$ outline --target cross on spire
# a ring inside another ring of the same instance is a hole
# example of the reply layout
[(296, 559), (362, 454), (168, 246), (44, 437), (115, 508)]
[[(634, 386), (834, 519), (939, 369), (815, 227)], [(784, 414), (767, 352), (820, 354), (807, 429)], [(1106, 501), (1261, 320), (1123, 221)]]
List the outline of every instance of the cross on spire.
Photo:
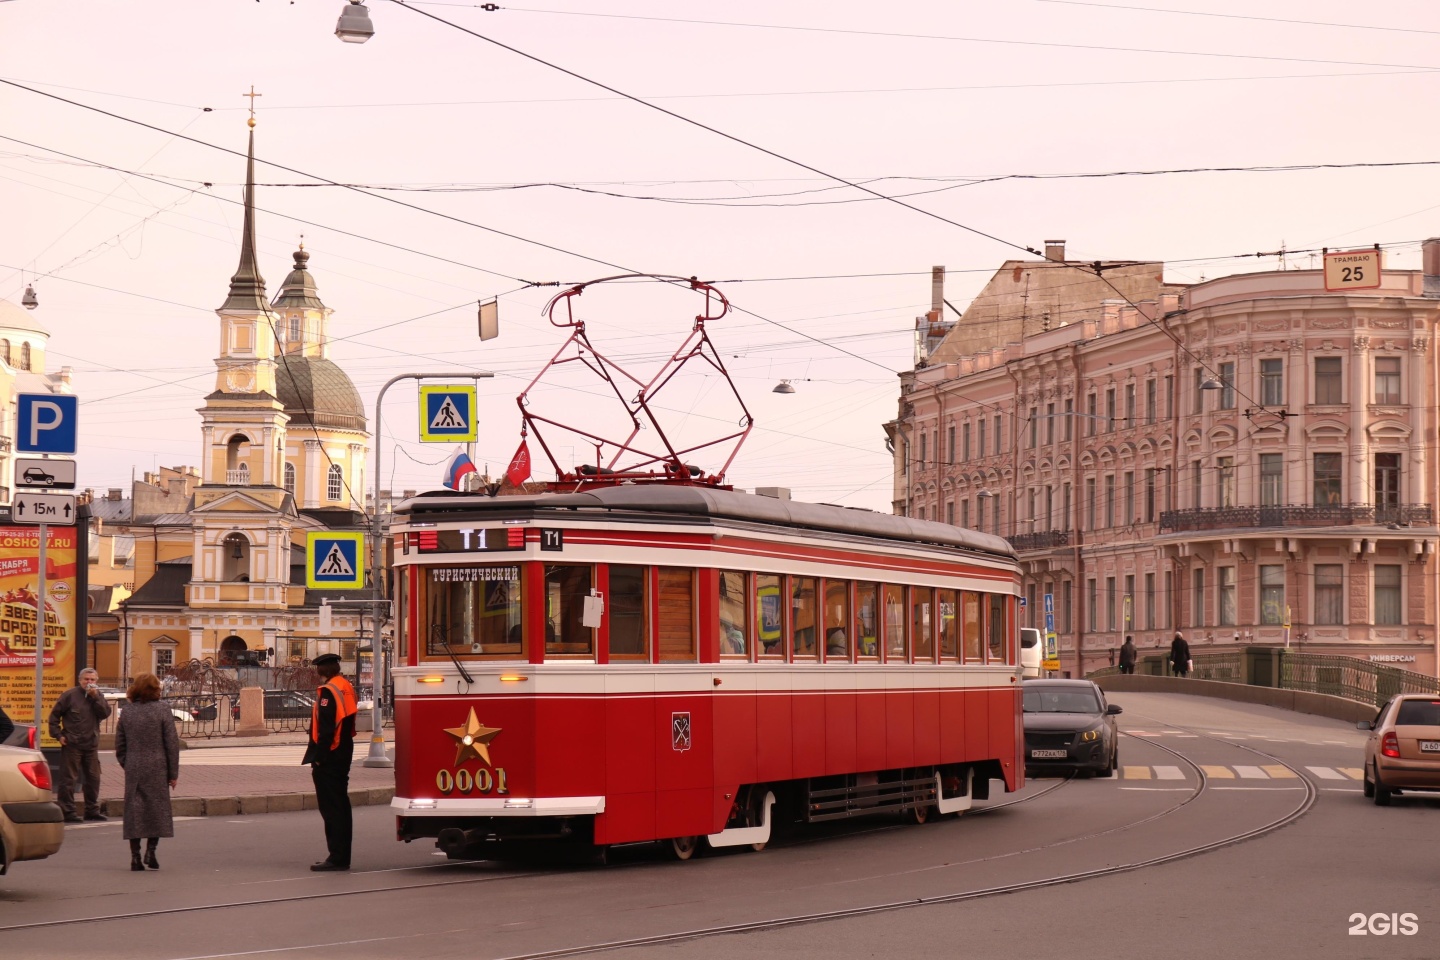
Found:
[(250, 99), (249, 111), (250, 115), (247, 124), (252, 128), (256, 125), (255, 114), (255, 98), (264, 95), (256, 92), (252, 83), (249, 93), (242, 94), (242, 96)]

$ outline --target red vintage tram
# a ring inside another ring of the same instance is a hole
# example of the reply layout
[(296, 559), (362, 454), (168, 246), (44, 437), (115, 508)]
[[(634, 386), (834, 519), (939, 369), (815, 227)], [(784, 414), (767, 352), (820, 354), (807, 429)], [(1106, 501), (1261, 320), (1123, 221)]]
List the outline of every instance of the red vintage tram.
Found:
[(435, 838), (451, 857), (480, 856), (491, 842), (567, 839), (597, 846), (659, 840), (684, 859), (703, 841), (713, 846), (764, 845), (774, 824), (900, 811), (916, 820), (965, 810), (997, 780), (1014, 791), (1024, 780), (1016, 632), (1017, 564), (1005, 540), (953, 526), (690, 483), (603, 483), (566, 492), (502, 497), (442, 492), (413, 498), (399, 509), (392, 526), (402, 665), (394, 671), (397, 743), (395, 812), (399, 839)]

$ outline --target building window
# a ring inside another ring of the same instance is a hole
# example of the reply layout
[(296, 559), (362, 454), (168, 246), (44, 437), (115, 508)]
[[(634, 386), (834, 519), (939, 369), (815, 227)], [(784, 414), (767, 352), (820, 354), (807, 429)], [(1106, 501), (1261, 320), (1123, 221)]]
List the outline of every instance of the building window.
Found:
[(1157, 502), (1156, 493), (1156, 481), (1157, 471), (1153, 468), (1147, 468), (1145, 476), (1145, 508), (1144, 519), (1146, 523), (1155, 523)]
[(917, 519), (924, 520), (926, 519), (926, 511), (924, 506), (920, 506), (918, 509)]
[(1236, 505), (1236, 485), (1234, 457), (1222, 457), (1217, 460), (1218, 498), (1218, 507), (1232, 507)]
[(919, 466), (924, 469), (927, 459), (927, 448), (928, 434), (922, 431), (920, 436), (919, 453)]
[(960, 526), (968, 528), (970, 524), (969, 509), (970, 504), (968, 499), (961, 501), (961, 521)]
[(1001, 499), (998, 495), (992, 498), (993, 506), (992, 516), (993, 520), (993, 532), (998, 536), (1001, 529)]
[(1235, 362), (1229, 362), (1220, 364), (1221, 396), (1220, 409), (1234, 409), (1236, 405), (1235, 374)]
[(1086, 478), (1085, 483), (1086, 530), (1097, 530), (1096, 517), (1096, 478)]
[(1133, 471), (1127, 471), (1124, 475), (1124, 524), (1133, 524), (1135, 520), (1135, 479)]
[[(962, 426), (961, 433), (961, 444), (962, 462), (968, 462), (971, 458), (970, 438), (971, 432), (971, 425), (967, 422)], [(954, 452), (953, 449), (953, 427), (952, 430), (952, 445), (951, 458), (953, 463)], [(981, 434), (983, 438), (983, 421), (981, 421)]]
[(1053, 487), (1048, 484), (1045, 488), (1044, 500), (1045, 510), (1045, 529), (1052, 530), (1056, 529), (1053, 522), (1054, 518), (1053, 511)]
[(1092, 393), (1087, 396), (1087, 436), (1093, 436), (1096, 434), (1098, 418), (1097, 415), (1097, 399), (1096, 394)]
[(954, 511), (954, 501), (947, 501), (945, 507), (945, 514), (946, 518), (945, 522), (950, 525), (954, 525), (955, 520)]
[(1261, 565), (1260, 570), (1260, 623), (1267, 625), (1278, 625), (1284, 623), (1285, 607), (1285, 567), (1281, 565)]
[(1168, 375), (1163, 378), (1163, 392), (1165, 407), (1165, 416), (1168, 418), (1174, 416), (1174, 403), (1173, 376)]
[(1109, 473), (1105, 477), (1105, 527), (1114, 527), (1116, 519), (1116, 501), (1115, 476)]
[(1150, 630), (1156, 629), (1156, 618), (1155, 573), (1145, 573), (1145, 629)]
[(1164, 590), (1161, 603), (1163, 614), (1161, 627), (1168, 630), (1172, 624), (1173, 609), (1176, 602), (1175, 583), (1175, 576), (1173, 571), (1167, 571), (1164, 576)]
[(1343, 564), (1321, 564), (1314, 567), (1315, 621), (1316, 625), (1339, 625), (1344, 624)]
[(1003, 414), (996, 414), (994, 418), (994, 449), (997, 454), (1004, 452), (1003, 434), (1002, 430)]
[(1284, 482), (1283, 454), (1260, 454), (1260, 506), (1279, 506), (1282, 502)]
[(7, 365), (12, 363), (11, 344), (8, 339), (0, 339), (0, 359)]
[(1029, 445), (1031, 449), (1035, 449), (1038, 445), (1038, 407), (1031, 406), (1029, 413)]
[(1342, 453), (1316, 453), (1313, 458), (1314, 468), (1314, 505), (1318, 506), (1342, 503), (1342, 488), (1341, 483)]
[(1064, 402), (1064, 440), (1069, 443), (1073, 438), (1073, 399), (1066, 399)]
[(32, 370), (31, 345), (27, 342), (21, 343), (20, 358), (20, 369), (27, 371)]
[(1117, 414), (1115, 390), (1113, 387), (1106, 390), (1106, 428), (1107, 432), (1113, 432), (1116, 428), (1116, 414)]
[(1046, 417), (1047, 421), (1046, 428), (1046, 441), (1047, 445), (1052, 445), (1055, 440), (1055, 404), (1052, 402), (1047, 404), (1046, 411), (1047, 409)]
[(1148, 424), (1154, 424), (1157, 420), (1157, 384), (1155, 379), (1151, 378), (1146, 381), (1146, 419)]
[(1192, 507), (1198, 509), (1203, 506), (1203, 468), (1202, 461), (1198, 460), (1192, 462)]
[(342, 470), (338, 464), (331, 464), (328, 469), (327, 480), (327, 498), (331, 501), (338, 501), (342, 499)]
[(1203, 568), (1197, 568), (1192, 571), (1192, 588), (1191, 621), (1192, 627), (1205, 627), (1205, 577)]
[[(986, 431), (987, 421), (984, 419), (980, 419), (977, 424), (977, 456), (983, 458), (986, 454)], [(998, 447), (998, 427), (997, 429), (997, 449)]]
[(1032, 582), (1027, 587), (1027, 595), (1028, 625), (1032, 627), (1036, 626), (1040, 614), (1037, 608), (1036, 598), (1036, 584)]
[(1071, 528), (1071, 485), (1067, 483), (1062, 486), (1061, 517), (1061, 529), (1069, 531)]
[(1198, 367), (1193, 370), (1193, 389), (1192, 414), (1198, 414), (1203, 413), (1203, 408), (1204, 394), (1202, 386), (1205, 381), (1205, 372), (1203, 368)]
[(1342, 360), (1337, 357), (1317, 357), (1315, 361), (1315, 404), (1320, 405), (1338, 405), (1343, 403), (1342, 378)]
[(955, 427), (952, 425), (947, 428), (947, 463), (954, 466), (955, 460)]
[(1285, 406), (1283, 375), (1283, 359), (1261, 359), (1260, 364), (1261, 402), (1262, 406)]
[(1125, 427), (1133, 427), (1136, 423), (1136, 386), (1132, 383), (1125, 386)]
[(1114, 632), (1117, 628), (1116, 585), (1116, 577), (1106, 577), (1106, 618), (1107, 630)]
[(1402, 623), (1401, 610), (1401, 586), (1402, 569), (1400, 565), (1377, 564), (1374, 568), (1374, 624), (1379, 625), (1398, 625)]
[(154, 671), (157, 676), (163, 677), (170, 672), (174, 665), (175, 647), (164, 646), (153, 648), (154, 664)]
[(286, 492), (293, 496), (295, 494), (296, 482), (296, 472), (293, 464), (288, 462), (284, 465), (283, 472), (283, 485)]
[(1125, 576), (1124, 585), (1124, 592), (1122, 602), (1123, 611), (1122, 618), (1124, 631), (1128, 632), (1133, 629), (1135, 596), (1135, 578), (1133, 574)]
[(1224, 626), (1236, 624), (1236, 568), (1232, 566), (1218, 567), (1217, 600), (1217, 624)]
[[(1388, 453), (1375, 455), (1374, 468), (1374, 503), (1377, 508), (1394, 508), (1400, 505), (1400, 454)], [(1377, 516), (1377, 521), (1381, 519)]]
[(1067, 580), (1062, 582), (1060, 586), (1061, 596), (1061, 628), (1064, 633), (1071, 633), (1073, 628), (1072, 617), (1072, 582)]
[(1397, 405), (1401, 403), (1401, 360), (1397, 357), (1377, 357), (1374, 362), (1374, 403), (1379, 404)]
[(1097, 582), (1094, 578), (1090, 578), (1087, 583), (1088, 603), (1088, 631), (1095, 632), (1098, 628), (1098, 607)]

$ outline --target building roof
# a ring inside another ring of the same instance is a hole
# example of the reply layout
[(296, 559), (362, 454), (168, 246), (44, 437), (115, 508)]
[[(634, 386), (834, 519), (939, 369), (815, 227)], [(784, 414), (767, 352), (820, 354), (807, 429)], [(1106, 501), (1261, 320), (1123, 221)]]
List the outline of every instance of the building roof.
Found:
[(132, 519), (133, 498), (113, 499), (102, 497), (91, 500), (90, 511), (92, 517), (111, 522), (128, 521)]
[(36, 320), (31, 312), (7, 300), (0, 300), (0, 332), (7, 331), (16, 331), (42, 333), (48, 336), (49, 332), (47, 328)]
[(294, 267), (284, 281), (272, 305), (277, 308), (304, 308), (325, 309), (323, 302), (319, 299), (313, 277), (308, 271), (307, 264), (310, 254), (305, 251), (302, 244), (294, 255)]
[(276, 366), (276, 383), (278, 398), (291, 418), (289, 430), (304, 429), (312, 426), (364, 431), (367, 425), (360, 396), (349, 376), (337, 365), (328, 359), (295, 355), (282, 355)]
[(252, 127), (249, 137), (241, 254), (236, 273), (232, 276), (228, 296), (221, 309), (261, 313), (266, 312), (265, 282), (259, 271), (256, 256), (254, 209), (254, 136)]
[(187, 557), (182, 560), (164, 562), (158, 565), (153, 575), (122, 603), (125, 607), (150, 606), (183, 606), (186, 602), (186, 587), (192, 576), (191, 558)]

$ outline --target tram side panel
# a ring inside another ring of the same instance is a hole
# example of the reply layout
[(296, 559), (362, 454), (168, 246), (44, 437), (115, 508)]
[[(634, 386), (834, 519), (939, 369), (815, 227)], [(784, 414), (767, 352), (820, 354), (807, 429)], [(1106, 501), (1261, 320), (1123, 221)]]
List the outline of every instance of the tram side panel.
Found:
[(945, 755), (941, 750), (940, 741), (940, 710), (939, 706), (940, 690), (931, 688), (916, 689), (913, 698), (914, 711), (913, 734), (915, 757), (921, 758), (921, 765), (934, 765), (943, 762)]
[(1018, 761), (1019, 749), (1023, 742), (1023, 735), (1018, 707), (1019, 691), (1013, 688), (992, 689), (989, 698), (989, 737), (992, 755), (1001, 759), (1006, 790), (1013, 791), (1023, 786), (1023, 763)]
[[(601, 839), (599, 835), (646, 837), (658, 836), (656, 828), (656, 798), (659, 739), (654, 721), (655, 706), (651, 697), (637, 695), (633, 690), (638, 686), (633, 679), (627, 678), (628, 695), (616, 690), (605, 700), (606, 720), (603, 731), (606, 768), (606, 810), (596, 823), (597, 842), (615, 842)], [(653, 677), (644, 677), (644, 681), (653, 688)]]
[(887, 721), (887, 692), (883, 689), (861, 689), (856, 692), (856, 761), (855, 770), (860, 771), (877, 771), (887, 768), (887, 751), (889, 740)]
[(885, 723), (887, 736), (885, 769), (897, 769), (916, 765), (914, 729), (914, 693), (908, 689), (889, 689), (884, 692), (886, 714)]
[(659, 787), (654, 796), (656, 835), (661, 838), (704, 835), (720, 829), (714, 822), (712, 799), (715, 764), (712, 738), (702, 734), (713, 729), (713, 695), (708, 693), (689, 693), (684, 695), (660, 696), (654, 700), (654, 723), (657, 730), (668, 731), (668, 736), (659, 736), (655, 743), (656, 771)]
[(864, 769), (858, 766), (858, 743), (860, 732), (858, 714), (858, 698), (853, 677), (846, 675), (834, 675), (827, 687), (824, 700), (825, 727), (824, 732), (824, 760), (827, 771), (853, 771)]

